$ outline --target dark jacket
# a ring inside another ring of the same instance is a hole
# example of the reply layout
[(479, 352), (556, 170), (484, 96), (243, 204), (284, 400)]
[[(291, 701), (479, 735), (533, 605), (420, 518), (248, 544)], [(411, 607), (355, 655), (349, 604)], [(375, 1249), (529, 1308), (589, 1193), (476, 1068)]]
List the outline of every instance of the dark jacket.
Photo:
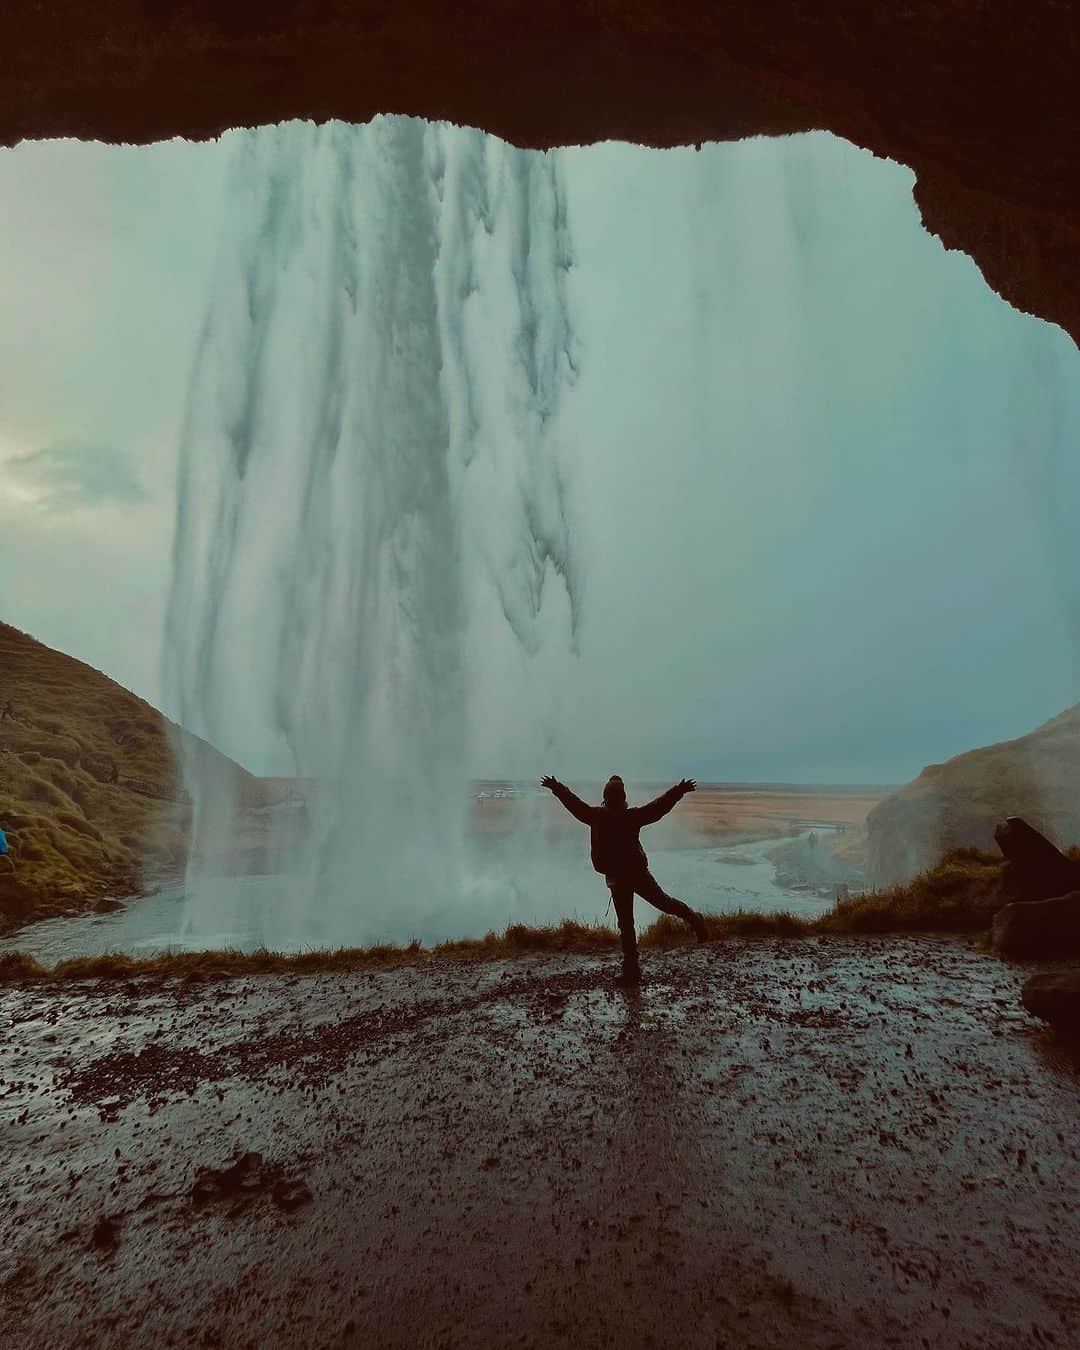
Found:
[(680, 786), (675, 786), (643, 806), (613, 809), (603, 805), (593, 806), (586, 803), (561, 783), (551, 790), (568, 811), (591, 829), (591, 858), (594, 869), (608, 877), (626, 877), (647, 870), (648, 859), (638, 837), (640, 829), (659, 820), (672, 809), (684, 795)]

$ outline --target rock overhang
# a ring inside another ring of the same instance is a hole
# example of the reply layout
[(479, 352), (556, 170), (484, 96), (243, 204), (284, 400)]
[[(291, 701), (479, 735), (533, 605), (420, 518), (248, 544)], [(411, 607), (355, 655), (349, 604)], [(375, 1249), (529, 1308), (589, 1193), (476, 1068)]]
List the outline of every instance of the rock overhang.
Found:
[(990, 285), (1011, 303), (1080, 335), (1080, 177), (1075, 173), (1080, 107), (1073, 91), (1080, 54), (1080, 28), (1069, 5), (1052, 0), (912, 0), (868, 6), (864, 0), (769, 0), (741, 1), (548, 0), (529, 6), (484, 0), (463, 7), (432, 0), (397, 7), (378, 0), (59, 0), (17, 1), (0, 13), (0, 144), (57, 136), (140, 143), (171, 137), (208, 138), (228, 128), (297, 119), (364, 121), (380, 112), (402, 112), (482, 127), (522, 146), (540, 148), (613, 139), (663, 146), (823, 129), (910, 166), (918, 177), (914, 193), (927, 227), (947, 245), (970, 253)]

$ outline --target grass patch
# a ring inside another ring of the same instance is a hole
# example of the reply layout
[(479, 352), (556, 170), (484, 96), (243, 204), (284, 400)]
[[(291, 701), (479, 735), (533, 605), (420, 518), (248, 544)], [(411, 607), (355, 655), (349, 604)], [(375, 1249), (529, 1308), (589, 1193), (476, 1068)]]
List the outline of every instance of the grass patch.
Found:
[[(0, 984), (145, 977), (193, 979), (256, 974), (301, 974), (394, 968), (444, 961), (486, 961), (535, 954), (617, 954), (619, 935), (611, 927), (568, 920), (553, 926), (510, 925), (502, 932), (425, 947), (418, 943), (284, 953), (261, 949), (247, 953), (231, 950), (167, 953), (141, 958), (118, 954), (67, 959), (50, 968), (19, 952), (0, 955)], [(949, 852), (937, 866), (905, 885), (841, 900), (817, 918), (804, 918), (785, 912), (765, 914), (745, 910), (706, 917), (710, 938), (778, 938), (925, 931), (975, 932), (987, 929), (993, 914), (1002, 904), (999, 889), (1003, 861), (969, 848)], [(664, 914), (639, 936), (642, 949), (663, 950), (690, 945), (695, 941), (685, 923)]]
[(190, 952), (167, 952), (136, 958), (120, 952), (64, 960), (49, 968), (22, 952), (0, 954), (0, 984), (24, 982), (59, 982), (89, 979), (127, 979), (139, 977), (199, 978), (236, 975), (306, 973), (382, 969), (447, 961), (506, 959), (530, 953), (597, 954), (619, 949), (619, 934), (602, 926), (567, 921), (555, 926), (532, 927), (519, 924), (509, 926), (502, 934), (491, 932), (482, 938), (448, 941), (429, 948), (415, 940), (405, 945), (381, 944), (363, 948), (314, 949), (288, 954), (263, 948), (248, 952), (225, 949)]
[[(747, 938), (770, 937), (798, 937), (812, 935), (821, 931), (816, 921), (802, 918), (786, 911), (763, 913), (746, 910), (737, 910), (718, 915), (705, 915), (710, 940), (740, 937)], [(660, 950), (692, 945), (697, 941), (692, 933), (682, 921), (664, 914), (639, 936), (639, 945), (643, 948)]]
[(988, 929), (994, 914), (1005, 902), (999, 891), (1004, 859), (985, 854), (973, 848), (960, 848), (947, 853), (936, 867), (921, 874), (905, 885), (858, 895), (840, 901), (820, 920), (819, 932), (868, 933), (922, 931), (972, 932)]
[(188, 978), (259, 974), (313, 973), (389, 967), (416, 963), (429, 957), (431, 953), (414, 943), (406, 946), (375, 946), (368, 948), (319, 949), (294, 953), (282, 953), (263, 948), (248, 952), (225, 949), (190, 952), (166, 952), (139, 958), (122, 953), (67, 959), (50, 968), (21, 952), (0, 954), (0, 983), (77, 981), (87, 979), (127, 979), (139, 977)]
[(417, 949), (437, 959), (499, 959), (532, 953), (593, 954), (617, 949), (620, 943), (617, 932), (600, 924), (586, 924), (573, 920), (564, 920), (561, 924), (548, 926), (510, 925), (501, 934), (490, 932), (482, 938), (445, 941), (430, 949)]

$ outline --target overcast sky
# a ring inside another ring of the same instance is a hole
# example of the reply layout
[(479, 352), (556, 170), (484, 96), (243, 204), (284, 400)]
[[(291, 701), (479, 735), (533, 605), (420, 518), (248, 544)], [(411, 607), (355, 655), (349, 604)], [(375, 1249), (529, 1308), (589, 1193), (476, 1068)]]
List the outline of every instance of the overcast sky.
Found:
[[(969, 258), (947, 253), (921, 229), (911, 198), (911, 173), (823, 135), (674, 152), (606, 146), (567, 153), (565, 167), (575, 262), (570, 283), (583, 370), (567, 418), (580, 440), (577, 484), (588, 592), (563, 765), (539, 768), (596, 778), (616, 767), (628, 776), (895, 782), (970, 746), (1020, 734), (1077, 699), (1078, 564), (1070, 524), (1080, 509), (1080, 357), (1061, 331), (1011, 310), (988, 290)], [(206, 307), (232, 146), (223, 142), (119, 149), (59, 142), (0, 153), (0, 617), (101, 668), (155, 703), (161, 701), (161, 633), (169, 571), (177, 438), (195, 342)], [(490, 773), (519, 769), (492, 744)], [(259, 746), (232, 747), (259, 768)]]

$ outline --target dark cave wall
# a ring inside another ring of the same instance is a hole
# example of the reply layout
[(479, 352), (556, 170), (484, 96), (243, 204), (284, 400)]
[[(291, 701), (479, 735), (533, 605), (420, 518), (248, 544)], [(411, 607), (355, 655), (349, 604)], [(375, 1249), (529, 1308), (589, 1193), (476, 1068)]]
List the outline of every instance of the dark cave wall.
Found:
[(409, 112), (484, 127), (518, 144), (538, 147), (619, 138), (658, 146), (823, 128), (913, 167), (918, 177), (916, 196), (928, 229), (974, 258), (989, 283), (1012, 303), (1080, 334), (1080, 188), (1075, 147), (1080, 141), (1080, 102), (1073, 91), (1080, 62), (1080, 22), (1067, 0), (819, 0), (742, 0), (742, 4), (703, 0), (552, 0), (532, 5), (483, 0), (467, 5), (428, 0), (406, 5), (383, 0), (215, 0), (15, 0), (0, 11), (0, 144), (60, 135), (143, 143), (175, 135), (204, 138), (228, 128), (300, 117), (362, 121), (380, 111)]

